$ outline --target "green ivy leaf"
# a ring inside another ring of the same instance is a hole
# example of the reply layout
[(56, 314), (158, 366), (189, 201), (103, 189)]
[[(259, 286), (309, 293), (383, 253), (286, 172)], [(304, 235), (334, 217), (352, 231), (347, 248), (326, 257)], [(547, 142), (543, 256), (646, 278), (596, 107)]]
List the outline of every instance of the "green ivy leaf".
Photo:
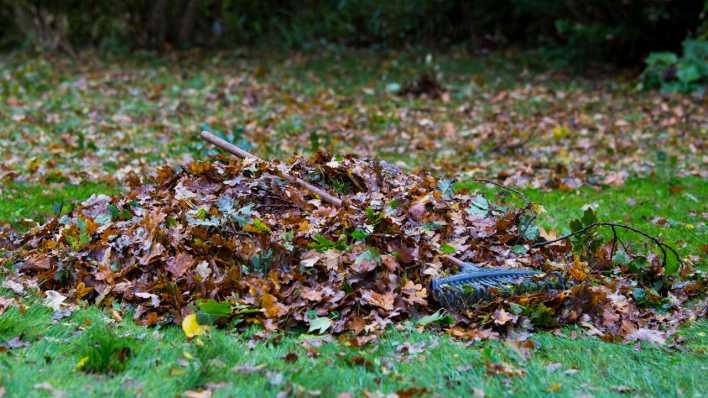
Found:
[(220, 316), (227, 316), (231, 314), (232, 306), (227, 302), (219, 302), (212, 299), (200, 302), (196, 304), (200, 310), (211, 315)]
[(513, 314), (518, 315), (522, 313), (525, 309), (525, 307), (521, 305), (514, 303), (510, 303), (509, 306), (510, 310)]
[(370, 207), (365, 208), (365, 212), (367, 219), (370, 224), (375, 226), (377, 225), (383, 221), (384, 215), (380, 212)]
[(628, 265), (629, 264), (631, 260), (624, 251), (617, 251), (612, 258), (613, 263), (624, 265)]
[(356, 257), (355, 262), (357, 264), (367, 261), (378, 263), (381, 261), (381, 256), (377, 249), (373, 247), (371, 247)]
[(309, 247), (318, 251), (323, 252), (331, 249), (335, 249), (341, 251), (345, 251), (349, 249), (346, 243), (346, 238), (347, 237), (343, 236), (336, 242), (329, 239), (320, 234), (316, 234), (312, 237), (315, 242), (309, 244)]
[(644, 257), (637, 257), (633, 259), (627, 264), (629, 269), (633, 272), (639, 272), (647, 268), (648, 263), (647, 259)]
[(449, 179), (442, 179), (438, 181), (438, 189), (442, 194), (444, 199), (450, 199), (454, 193), (453, 188), (453, 181)]
[(573, 219), (569, 224), (569, 226), (572, 232), (576, 232), (583, 228), (583, 224), (581, 220), (579, 219)]
[(450, 255), (455, 253), (457, 250), (452, 246), (446, 243), (440, 246), (440, 250), (442, 253)]
[(207, 209), (203, 208), (199, 208), (194, 214), (194, 217), (199, 220), (205, 220), (208, 216), (209, 214)]
[(102, 225), (102, 226), (107, 224), (111, 222), (112, 218), (111, 218), (110, 214), (99, 214), (94, 220), (97, 224)]
[(223, 302), (218, 302), (212, 299), (206, 301), (202, 301), (197, 303), (199, 310), (197, 314), (197, 319), (199, 324), (212, 324), (218, 320), (230, 316), (232, 311), (232, 307), (229, 303)]
[(675, 64), (678, 60), (676, 54), (669, 52), (653, 52), (647, 57), (646, 62), (649, 65), (658, 65), (669, 66)]
[(260, 219), (256, 217), (253, 217), (250, 224), (247, 225), (245, 229), (248, 231), (250, 231), (258, 233), (270, 234), (271, 230), (267, 224), (266, 224)]
[(521, 255), (522, 254), (524, 254), (528, 252), (528, 250), (527, 246), (523, 245), (514, 245), (511, 249), (513, 253)]
[(355, 229), (351, 234), (351, 235), (353, 239), (362, 241), (366, 239), (369, 235), (368, 233), (360, 229)]
[(518, 223), (518, 227), (520, 231), (525, 239), (530, 241), (534, 241), (540, 237), (540, 231), (538, 225), (533, 221), (535, 221), (533, 216), (529, 214), (523, 214), (519, 219)]
[(478, 194), (472, 202), (470, 207), (466, 210), (471, 216), (482, 218), (487, 216), (490, 210), (489, 203), (483, 196), (479, 195)]
[(700, 80), (701, 76), (698, 66), (692, 63), (682, 62), (678, 65), (677, 75), (678, 80), (684, 83), (691, 83)]
[(588, 207), (589, 208), (586, 208), (583, 215), (582, 220), (584, 226), (587, 226), (598, 221), (597, 216), (595, 212), (592, 208)]

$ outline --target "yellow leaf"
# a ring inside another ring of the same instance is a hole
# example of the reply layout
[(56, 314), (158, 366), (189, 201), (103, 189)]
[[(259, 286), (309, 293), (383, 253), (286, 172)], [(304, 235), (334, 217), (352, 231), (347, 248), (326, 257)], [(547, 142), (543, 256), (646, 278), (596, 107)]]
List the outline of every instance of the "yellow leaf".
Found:
[(269, 234), (272, 232), (268, 225), (258, 218), (253, 217), (250, 223), (245, 226), (244, 230), (248, 232)]
[(569, 129), (565, 126), (561, 126), (552, 129), (552, 133), (555, 139), (561, 139), (565, 137), (569, 134)]
[(173, 377), (185, 375), (184, 374), (187, 372), (184, 370), (176, 367), (172, 367), (170, 370), (169, 374)]
[(197, 320), (196, 314), (190, 314), (185, 317), (182, 322), (182, 328), (185, 334), (189, 338), (205, 334), (208, 330), (208, 326), (200, 325)]
[(533, 211), (537, 214), (539, 214), (546, 213), (546, 209), (541, 205), (540, 204), (532, 203), (531, 206)]
[(85, 366), (89, 359), (88, 355), (84, 357), (82, 357), (78, 362), (76, 366), (76, 369), (81, 369)]
[(267, 317), (272, 318), (276, 318), (281, 316), (287, 313), (287, 308), (283, 305), (278, 302), (276, 297), (270, 294), (264, 294), (261, 299), (261, 304)]
[(588, 272), (587, 263), (583, 261), (576, 255), (574, 255), (573, 263), (570, 264), (568, 271), (572, 278), (578, 281), (582, 281), (586, 279)]
[(561, 385), (557, 383), (553, 383), (555, 384), (550, 384), (547, 389), (548, 392), (557, 392), (561, 390)]

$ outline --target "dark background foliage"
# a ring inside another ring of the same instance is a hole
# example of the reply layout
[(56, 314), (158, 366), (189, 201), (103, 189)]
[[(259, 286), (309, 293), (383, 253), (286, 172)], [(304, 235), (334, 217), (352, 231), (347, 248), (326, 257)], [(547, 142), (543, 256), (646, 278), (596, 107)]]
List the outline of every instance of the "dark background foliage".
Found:
[(111, 53), (132, 51), (138, 49), (183, 49), (197, 47), (222, 48), (264, 44), (276, 47), (306, 49), (326, 45), (397, 47), (424, 45), (441, 46), (467, 46), (474, 50), (491, 50), (510, 46), (544, 49), (546, 54), (576, 61), (607, 61), (619, 64), (639, 64), (650, 51), (678, 51), (684, 38), (705, 35), (705, 0), (347, 0), (0, 0), (0, 44), (5, 48), (35, 48), (73, 53), (83, 47), (95, 47)]

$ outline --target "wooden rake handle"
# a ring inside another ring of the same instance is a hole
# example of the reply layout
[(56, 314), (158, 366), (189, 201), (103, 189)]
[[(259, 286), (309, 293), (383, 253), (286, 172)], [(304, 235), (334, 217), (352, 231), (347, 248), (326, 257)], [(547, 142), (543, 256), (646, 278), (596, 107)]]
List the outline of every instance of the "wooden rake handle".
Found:
[[(259, 161), (263, 161), (263, 160), (247, 151), (246, 151), (215, 135), (206, 131), (202, 131), (200, 135), (205, 140), (222, 149), (243, 159), (250, 159)], [(324, 201), (337, 207), (342, 207), (343, 204), (341, 200), (322, 189), (307, 182), (299, 178), (283, 173), (282, 177), (294, 184), (318, 196)]]

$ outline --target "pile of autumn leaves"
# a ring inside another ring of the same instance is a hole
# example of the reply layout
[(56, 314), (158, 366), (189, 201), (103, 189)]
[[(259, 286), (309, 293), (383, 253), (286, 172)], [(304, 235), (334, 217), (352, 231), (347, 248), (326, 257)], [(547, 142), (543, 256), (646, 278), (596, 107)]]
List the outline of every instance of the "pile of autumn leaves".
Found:
[[(573, 255), (569, 242), (560, 242), (540, 248), (531, 248), (532, 243), (543, 239), (533, 224), (532, 209), (494, 206), (482, 196), (455, 190), (450, 184), (427, 175), (409, 175), (384, 162), (319, 156), (308, 160), (296, 157), (288, 163), (264, 163), (223, 157), (179, 168), (161, 167), (148, 177), (128, 177), (129, 189), (118, 197), (93, 196), (72, 211), (14, 239), (12, 257), (16, 273), (5, 278), (65, 296), (67, 303), (84, 300), (99, 306), (132, 310), (135, 321), (148, 325), (189, 322), (191, 326), (209, 323), (233, 326), (260, 324), (267, 329), (307, 328), (321, 332), (345, 333), (358, 343), (368, 342), (390, 325), (409, 318), (423, 325), (445, 320), (448, 333), (466, 339), (525, 333), (536, 328), (550, 328), (577, 321), (591, 333), (611, 338), (645, 338), (660, 342), (683, 320), (697, 315), (681, 305), (703, 288), (699, 280), (671, 284), (662, 275), (658, 258), (650, 258), (648, 269), (639, 276), (612, 262), (602, 247), (590, 264)], [(568, 289), (495, 300), (449, 317), (427, 316), (438, 310), (429, 290), (430, 279), (458, 271), (443, 259), (447, 254), (484, 266), (522, 267), (563, 273), (571, 283)], [(283, 172), (297, 176), (338, 194), (345, 206), (335, 207), (286, 182)], [(660, 291), (647, 287), (664, 280)], [(638, 290), (645, 292), (640, 303)]]

